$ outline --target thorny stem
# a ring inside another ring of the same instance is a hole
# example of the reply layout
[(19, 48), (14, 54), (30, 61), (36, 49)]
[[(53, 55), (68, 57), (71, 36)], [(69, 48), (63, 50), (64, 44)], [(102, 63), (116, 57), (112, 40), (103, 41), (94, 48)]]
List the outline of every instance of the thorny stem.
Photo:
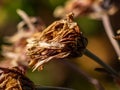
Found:
[(59, 60), (64, 63), (72, 69), (77, 72), (81, 75), (89, 82), (95, 86), (97, 90), (106, 90), (104, 88), (99, 81), (94, 78), (93, 78), (82, 70), (75, 65), (71, 63), (66, 61), (67, 60), (62, 61), (64, 60)]
[(19, 9), (18, 8), (17, 12), (20, 17), (26, 22), (31, 31), (35, 31), (33, 30), (35, 29), (30, 20), (29, 16), (23, 11)]
[(115, 36), (113, 32), (112, 27), (110, 23), (109, 17), (105, 12), (104, 16), (103, 14), (101, 18), (103, 23), (103, 24), (107, 35), (115, 50), (118, 57), (119, 59), (120, 57), (120, 49), (118, 43), (113, 37), (114, 36)]
[(110, 73), (115, 77), (119, 77), (118, 73), (111, 67), (105, 63), (98, 57), (87, 49), (86, 50), (84, 54), (85, 55), (92, 59), (102, 66)]

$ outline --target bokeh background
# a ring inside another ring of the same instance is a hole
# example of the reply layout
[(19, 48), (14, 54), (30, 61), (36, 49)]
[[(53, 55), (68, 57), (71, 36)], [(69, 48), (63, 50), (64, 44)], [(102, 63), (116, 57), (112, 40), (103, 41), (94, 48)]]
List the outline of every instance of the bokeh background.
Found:
[[(16, 26), (21, 20), (21, 19), (17, 14), (15, 10), (20, 9), (24, 10), (27, 14), (31, 16), (35, 16), (39, 17), (45, 22), (46, 26), (47, 26), (53, 22), (54, 21), (59, 19), (53, 16), (53, 12), (56, 7), (60, 5), (64, 5), (64, 3), (68, 0), (0, 0), (0, 45), (4, 44), (3, 38), (6, 36), (10, 36), (14, 34), (17, 30)], [(39, 72), (37, 71), (31, 72), (31, 68), (27, 73), (27, 75), (36, 85), (45, 86), (55, 86), (72, 88), (76, 90), (95, 90), (94, 86), (87, 81), (84, 77), (67, 66), (62, 62), (55, 60), (54, 60), (45, 65), (44, 69), (43, 70)], [(85, 16), (80, 17), (75, 19), (78, 23), (81, 29), (81, 30), (88, 39), (88, 44), (87, 48), (102, 59), (107, 63), (109, 64), (118, 71), (120, 70), (119, 62), (117, 58), (116, 54), (111, 44), (108, 39), (101, 21), (99, 20), (90, 19), (90, 18), (86, 16)], [(89, 74), (90, 76), (99, 80), (105, 88), (107, 90), (119, 90), (117, 85), (114, 83), (112, 78), (108, 75), (104, 73), (98, 72), (93, 69), (102, 67), (100, 66), (95, 62), (87, 57), (83, 55), (83, 57), (77, 58), (73, 60), (67, 60), (70, 62), (74, 64), (79, 68), (80, 68), (85, 72)], [(117, 30), (120, 29), (120, 20), (119, 15), (120, 17), (120, 12), (118, 11), (115, 15), (111, 16), (110, 17), (114, 32), (116, 33)]]

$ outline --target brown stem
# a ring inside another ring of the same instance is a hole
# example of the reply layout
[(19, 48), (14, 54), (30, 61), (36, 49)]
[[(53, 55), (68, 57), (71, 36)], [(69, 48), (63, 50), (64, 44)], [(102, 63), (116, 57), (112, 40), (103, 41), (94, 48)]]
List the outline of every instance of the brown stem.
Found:
[(101, 18), (102, 18), (102, 21), (107, 35), (114, 48), (116, 53), (118, 57), (119, 59), (120, 57), (120, 48), (117, 41), (112, 37), (115, 36), (113, 32), (112, 27), (110, 23), (109, 17), (106, 13), (104, 14), (103, 14)]

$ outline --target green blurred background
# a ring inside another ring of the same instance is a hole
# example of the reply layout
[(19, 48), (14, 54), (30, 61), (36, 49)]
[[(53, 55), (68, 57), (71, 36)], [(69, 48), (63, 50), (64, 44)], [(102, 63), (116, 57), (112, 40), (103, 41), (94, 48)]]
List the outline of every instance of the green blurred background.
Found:
[[(21, 18), (17, 15), (16, 11), (17, 9), (21, 9), (25, 11), (28, 15), (32, 16), (36, 16), (42, 18), (46, 25), (47, 26), (57, 19), (53, 16), (53, 12), (56, 7), (60, 5), (65, 5), (63, 4), (67, 1), (65, 0), (0, 0), (0, 38), (0, 44), (3, 44), (4, 42), (2, 40), (3, 37), (13, 35), (17, 30), (16, 26), (21, 20)], [(39, 72), (38, 71), (32, 72), (31, 69), (27, 72), (27, 76), (37, 85), (46, 86), (55, 86), (72, 88), (76, 90), (96, 90), (93, 85), (89, 83), (86, 79), (78, 73), (72, 70), (67, 66), (63, 63), (59, 61), (55, 60), (54, 60), (45, 65), (45, 66), (43, 70)], [(91, 19), (88, 17), (82, 17), (74, 19), (78, 22), (78, 23), (81, 29), (81, 30), (88, 39), (88, 43), (89, 41), (87, 48), (93, 52), (107, 63), (114, 67), (115, 69), (119, 71), (119, 64), (117, 60), (117, 57), (112, 46), (111, 45), (106, 35), (101, 21), (99, 20), (95, 20)], [(74, 64), (79, 68), (80, 68), (91, 76), (99, 80), (105, 88), (107, 90), (119, 90), (117, 85), (114, 82), (113, 84), (113, 79), (108, 75), (103, 73), (97, 72), (93, 69), (101, 67), (99, 65), (87, 57), (85, 56), (83, 56), (83, 57), (72, 60), (67, 60), (70, 62)], [(111, 17), (111, 21), (114, 29), (116, 31), (118, 28), (119, 30), (120, 25), (119, 21), (115, 21), (118, 20), (120, 14), (118, 13)]]

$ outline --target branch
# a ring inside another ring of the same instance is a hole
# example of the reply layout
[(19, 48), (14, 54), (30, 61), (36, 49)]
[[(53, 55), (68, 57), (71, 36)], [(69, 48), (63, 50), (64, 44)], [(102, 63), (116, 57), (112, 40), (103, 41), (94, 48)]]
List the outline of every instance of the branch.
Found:
[(112, 27), (110, 23), (109, 17), (106, 13), (104, 14), (103, 14), (101, 18), (105, 29), (107, 35), (110, 41), (113, 46), (118, 57), (119, 59), (120, 57), (120, 48), (118, 42), (112, 37), (115, 36), (113, 32)]
[(91, 52), (90, 51), (86, 49), (85, 53), (83, 54), (85, 55), (92, 59), (103, 67), (110, 73), (111, 73), (111, 75), (115, 77), (119, 77), (118, 73), (111, 67), (105, 63), (102, 61), (104, 60), (102, 60)]

